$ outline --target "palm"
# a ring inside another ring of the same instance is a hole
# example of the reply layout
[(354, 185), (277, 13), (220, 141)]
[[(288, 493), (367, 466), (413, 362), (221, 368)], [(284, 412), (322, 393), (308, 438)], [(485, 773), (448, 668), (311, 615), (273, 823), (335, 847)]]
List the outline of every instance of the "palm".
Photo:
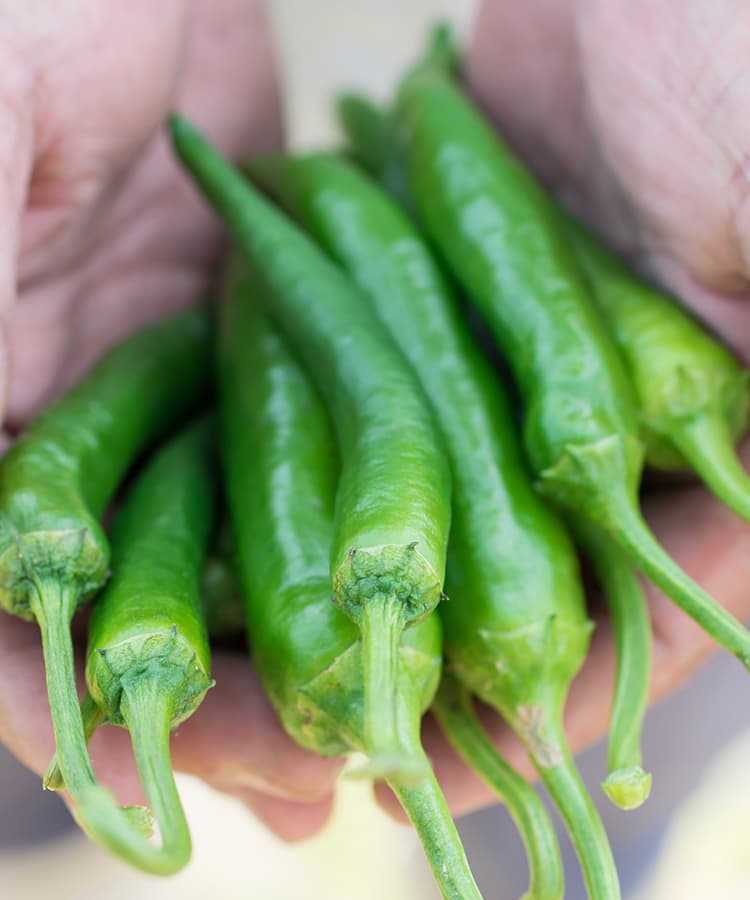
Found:
[[(29, 181), (26, 196), (18, 197), (18, 301), (7, 315), (12, 362), (7, 422), (12, 427), (20, 424), (64, 386), (76, 379), (102, 349), (146, 320), (161, 316), (177, 305), (193, 302), (206, 289), (221, 235), (214, 220), (180, 174), (160, 130), (169, 108), (178, 103), (210, 130), (226, 151), (235, 157), (277, 145), (280, 133), (270, 56), (258, 11), (237, 0), (199, 5), (192, 11), (180, 0), (164, 3), (158, 32), (144, 49), (144, 34), (153, 27), (151, 5), (139, 2), (120, 23), (90, 0), (74, 0), (80, 15), (70, 27), (68, 55), (55, 59), (56, 44), (42, 45), (31, 72), (16, 77), (28, 83), (27, 107), (41, 110), (35, 119), (20, 115), (14, 123), (19, 137), (9, 162), (16, 185)], [(43, 94), (34, 86), (40, 71), (54, 87)], [(91, 59), (91, 48), (106, 45), (106, 59)], [(17, 48), (24, 57), (24, 28), (18, 25)], [(137, 51), (138, 67), (130, 62)]]
[[(159, 145), (130, 173), (122, 194), (97, 222), (97, 232), (102, 235), (86, 251), (35, 279), (22, 290), (10, 321), (10, 341), (12, 357), (11, 388), (6, 420), (10, 427), (22, 425), (30, 416), (81, 375), (102, 350), (145, 321), (165, 315), (178, 306), (193, 302), (205, 287), (217, 246), (217, 233), (212, 227), (196, 228), (192, 219), (187, 227), (173, 216), (175, 205), (186, 205), (184, 197), (179, 197), (173, 174), (165, 167), (159, 168), (157, 154), (165, 149)], [(162, 181), (163, 188), (151, 196), (141, 187), (148, 181)]]
[[(510, 4), (485, 4), (467, 74), (481, 102), (534, 167), (569, 202), (602, 227), (639, 263), (655, 272), (741, 351), (750, 357), (747, 300), (750, 295), (750, 214), (748, 204), (750, 133), (746, 112), (750, 97), (750, 81), (745, 63), (750, 45), (750, 23), (743, 0), (722, 0), (714, 5), (701, 0), (670, 0), (657, 6), (640, 0), (587, 0), (580, 4), (533, 0), (524, 16), (515, 15)], [(544, 54), (533, 52), (543, 38)], [(503, 59), (503, 72), (497, 72), (497, 58)]]

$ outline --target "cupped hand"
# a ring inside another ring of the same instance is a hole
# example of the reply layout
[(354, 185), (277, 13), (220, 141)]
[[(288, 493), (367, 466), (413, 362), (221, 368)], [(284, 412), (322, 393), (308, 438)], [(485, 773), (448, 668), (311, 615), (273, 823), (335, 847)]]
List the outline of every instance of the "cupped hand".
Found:
[[(123, 4), (98, 0), (67, 0), (51, 15), (45, 4), (0, 3), (0, 381), (5, 399), (6, 439), (82, 374), (103, 349), (137, 327), (203, 297), (211, 285), (222, 232), (173, 160), (161, 127), (166, 114), (175, 105), (195, 119), (232, 158), (273, 149), (281, 142), (280, 117), (269, 41), (259, 2), (252, 0), (164, 0), (158, 4), (143, 0)], [(173, 741), (174, 764), (239, 797), (272, 828), (289, 839), (306, 835), (326, 821), (337, 766), (298, 749), (279, 726), (244, 655), (218, 652), (213, 663), (217, 686)], [(0, 739), (36, 772), (43, 774), (53, 749), (38, 629), (0, 612)], [(92, 749), (97, 774), (125, 803), (139, 799), (127, 736), (121, 729), (105, 728), (93, 738)]]
[[(265, 27), (256, 4), (245, 0), (172, 0), (159, 4), (159, 20), (146, 0), (129, 4), (127, 15), (114, 3), (67, 0), (53, 30), (37, 4), (10, 4), (0, 27), (0, 372), (7, 382), (6, 424), (11, 434), (82, 373), (103, 348), (139, 325), (200, 297), (209, 286), (220, 243), (219, 228), (178, 171), (159, 130), (166, 111), (174, 104), (196, 119), (231, 157), (271, 149), (280, 141), (278, 109)], [(603, 229), (636, 264), (658, 276), (750, 360), (750, 162), (750, 76), (744, 63), (750, 50), (750, 22), (741, 0), (666, 0), (657, 6), (641, 0), (528, 0), (524, 5), (486, 0), (465, 68), (471, 89), (524, 158), (564, 200)], [(215, 657), (216, 686), (173, 741), (174, 764), (243, 799), (271, 828), (287, 838), (305, 837), (326, 821), (339, 764), (299, 750), (283, 732), (243, 655), (219, 651)], [(646, 514), (665, 546), (690, 575), (741, 619), (750, 615), (750, 525), (741, 522), (698, 486), (646, 497)], [(0, 613), (0, 739), (41, 775), (53, 749), (37, 628)], [(649, 590), (655, 641), (652, 694), (660, 697), (681, 683), (713, 649), (698, 627), (657, 591)], [(615, 658), (605, 617), (598, 624), (588, 662), (573, 687), (567, 723), (572, 744), (579, 749), (606, 732)], [(492, 801), (484, 786), (460, 763), (427, 719), (425, 741), (454, 812), (462, 813)], [(108, 727), (95, 736), (92, 746), (97, 773), (124, 801), (137, 799), (126, 733)], [(495, 714), (485, 713), (485, 725), (512, 761), (531, 775), (524, 753)], [(383, 790), (381, 801), (392, 811), (395, 803)]]
[[(464, 72), (473, 94), (512, 145), (557, 196), (599, 228), (635, 264), (658, 279), (695, 311), (750, 363), (750, 37), (750, 16), (743, 0), (553, 0), (529, 0), (520, 7), (509, 0), (486, 0), (481, 9)], [(643, 497), (647, 518), (666, 549), (697, 582), (741, 620), (750, 618), (750, 525), (737, 518), (699, 486), (662, 490)], [(715, 648), (699, 627), (662, 594), (647, 586), (655, 642), (650, 695), (654, 700), (681, 685)], [(573, 686), (565, 720), (572, 748), (581, 749), (606, 733), (614, 676), (614, 649), (608, 622), (604, 616), (598, 622), (588, 660)], [(460, 814), (494, 801), (485, 786), (464, 767), (428, 719), (424, 739), (453, 811)], [(523, 751), (496, 714), (483, 710), (484, 723), (505, 755), (531, 778), (533, 772)], [(398, 815), (393, 797), (381, 789), (381, 802)], [(744, 461), (750, 466), (750, 442), (745, 442)]]

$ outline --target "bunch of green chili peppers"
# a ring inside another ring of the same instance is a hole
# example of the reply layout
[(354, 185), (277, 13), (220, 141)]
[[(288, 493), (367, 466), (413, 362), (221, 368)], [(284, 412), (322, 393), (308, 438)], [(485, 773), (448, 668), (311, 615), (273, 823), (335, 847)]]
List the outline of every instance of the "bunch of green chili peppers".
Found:
[[(57, 753), (44, 784), (68, 790), (75, 816), (92, 839), (144, 871), (170, 875), (189, 861), (190, 836), (170, 765), (169, 734), (197, 709), (211, 684), (209, 633), (233, 627), (240, 603), (255, 667), (284, 728), (302, 746), (325, 755), (362, 754), (366, 761), (353, 774), (388, 782), (420, 837), (444, 898), (480, 898), (450, 812), (420, 740), (420, 719), (430, 708), (451, 744), (507, 805), (526, 846), (530, 875), (527, 899), (551, 900), (565, 896), (560, 854), (550, 817), (535, 790), (497, 752), (475, 714), (475, 697), (497, 710), (520, 738), (572, 835), (591, 900), (616, 900), (621, 892), (606, 833), (568, 748), (562, 722), (568, 689), (585, 658), (591, 633), (579, 568), (578, 549), (590, 560), (609, 604), (618, 659), (604, 791), (617, 806), (634, 809), (647, 799), (652, 779), (642, 766), (640, 739), (650, 672), (650, 625), (639, 574), (647, 577), (749, 668), (750, 634), (670, 560), (640, 515), (638, 494), (643, 467), (694, 470), (727, 505), (750, 521), (750, 483), (734, 451), (750, 414), (748, 375), (735, 358), (670, 298), (632, 273), (600, 240), (556, 206), (482, 118), (456, 81), (457, 55), (447, 32), (439, 28), (386, 111), (355, 95), (338, 104), (347, 152), (253, 160), (236, 170), (183, 118), (170, 122), (175, 151), (235, 239), (215, 313), (195, 309), (137, 334), (109, 352), (84, 380), (35, 421), (0, 463), (0, 605), (40, 626)], [(87, 746), (92, 731), (105, 722), (128, 728), (148, 807), (120, 807), (94, 774)], [(510, 373), (521, 410), (473, 335), (456, 292), (458, 287), (483, 317)], [(77, 694), (70, 623), (79, 606), (92, 597), (84, 697)], [(101, 517), (117, 495), (117, 508), (109, 535)], [(229, 519), (220, 524), (223, 493)]]

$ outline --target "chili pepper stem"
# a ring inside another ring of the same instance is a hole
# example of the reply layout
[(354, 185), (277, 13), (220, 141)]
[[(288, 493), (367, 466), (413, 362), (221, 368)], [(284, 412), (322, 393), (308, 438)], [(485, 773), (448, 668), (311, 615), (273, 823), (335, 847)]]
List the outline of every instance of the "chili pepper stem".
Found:
[[(104, 712), (96, 703), (87, 689), (80, 704), (80, 710), (86, 743), (88, 744), (95, 730), (104, 720)], [(57, 759), (57, 753), (52, 759), (43, 779), (43, 789), (54, 791), (64, 789), (64, 783)]]
[(420, 750), (428, 774), (417, 783), (409, 785), (387, 781), (405, 810), (421, 841), (424, 851), (444, 900), (483, 900), (471, 872), (461, 840), (441, 790), (424, 753)]
[(647, 707), (651, 660), (651, 627), (645, 595), (637, 573), (620, 548), (605, 532), (590, 523), (575, 521), (575, 532), (592, 561), (606, 600), (612, 622), (616, 653), (616, 679), (610, 721), (608, 747), (608, 775), (601, 786), (613, 804), (624, 809), (636, 809), (648, 798), (651, 788), (651, 775), (643, 770), (640, 744), (643, 721)]
[(169, 742), (174, 713), (174, 699), (173, 680), (163, 666), (153, 665), (148, 673), (138, 672), (131, 678), (123, 678), (121, 713), (131, 735), (133, 750), (140, 778), (151, 810), (159, 829), (162, 845), (160, 850), (164, 874), (179, 870), (188, 862), (191, 854), (191, 839), (183, 808), (178, 794), (171, 762)]
[(600, 785), (613, 804), (624, 810), (631, 810), (640, 807), (649, 797), (652, 784), (652, 776), (640, 766), (634, 766), (614, 768), (610, 764), (608, 776)]
[(128, 859), (145, 857), (143, 867), (154, 872), (149, 862), (155, 851), (144, 837), (147, 812), (138, 807), (122, 809), (108, 791), (97, 785), (88, 751), (77, 693), (72, 641), (70, 633), (70, 623), (78, 602), (78, 590), (55, 579), (33, 578), (34, 588), (30, 593), (30, 606), (41, 632), (49, 700), (60, 773), (73, 802), (73, 815), (92, 840)]
[(530, 878), (529, 889), (523, 900), (558, 900), (563, 897), (564, 879), (561, 857), (554, 829), (542, 801), (534, 790), (501, 756), (481, 726), (474, 710), (470, 694), (456, 678), (444, 671), (440, 688), (431, 708), (447, 738), (470, 768), (484, 780), (505, 804), (519, 831), (526, 851)]
[(609, 494), (606, 513), (602, 523), (638, 568), (702, 628), (716, 643), (736, 656), (746, 668), (750, 671), (750, 633), (741, 623), (703, 590), (673, 561), (656, 540), (637, 508), (636, 504), (613, 479), (608, 488)]
[(691, 467), (721, 501), (743, 519), (750, 522), (750, 480), (737, 455), (733, 443), (731, 432), (723, 416), (703, 414), (691, 421), (683, 423), (670, 432), (670, 439)]
[(364, 688), (364, 720), (363, 727), (364, 749), (368, 757), (367, 764), (351, 773), (357, 777), (384, 778), (395, 782), (412, 783), (429, 775), (429, 763), (422, 754), (414, 754), (407, 749), (399, 729), (398, 704), (398, 681), (399, 649), (404, 626), (403, 603), (396, 597), (379, 598), (363, 601), (358, 612), (357, 623), (360, 629)]
[(73, 587), (50, 580), (39, 579), (30, 593), (30, 606), (41, 631), (49, 700), (57, 751), (67, 788), (73, 796), (95, 784), (95, 778), (87, 748), (76, 687), (76, 680), (70, 624), (78, 602), (77, 592)]
[(545, 748), (554, 747), (554, 753), (534, 754), (529, 746), (530, 755), (543, 782), (561, 813), (571, 837), (580, 861), (589, 897), (593, 900), (619, 900), (621, 895), (617, 873), (606, 833), (598, 813), (577, 771), (567, 746), (560, 716), (548, 709), (544, 718)]

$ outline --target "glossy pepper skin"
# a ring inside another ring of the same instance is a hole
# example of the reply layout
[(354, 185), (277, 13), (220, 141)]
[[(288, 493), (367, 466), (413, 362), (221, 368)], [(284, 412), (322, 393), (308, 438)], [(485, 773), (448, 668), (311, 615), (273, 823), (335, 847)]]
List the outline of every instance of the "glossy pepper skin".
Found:
[[(363, 640), (363, 665), (366, 670), (366, 731), (374, 765), (400, 767), (399, 759), (374, 752), (380, 743), (392, 747), (396, 726), (393, 715), (400, 632), (428, 615), (441, 599), (450, 516), (450, 476), (444, 452), (425, 399), (409, 367), (354, 285), (305, 235), (267, 201), (183, 119), (172, 118), (172, 138), (178, 155), (224, 220), (265, 286), (264, 301), (314, 378), (331, 411), (341, 456), (341, 476), (337, 492), (330, 566), (335, 600), (360, 628)], [(403, 777), (409, 777), (403, 757)]]
[(521, 163), (500, 145), (498, 138), (446, 76), (430, 68), (416, 71), (404, 82), (398, 100), (398, 134), (404, 138), (412, 187), (427, 228), (440, 239), (440, 249), (490, 324), (508, 360), (524, 400), (524, 443), (533, 471), (549, 479), (571, 445), (588, 446), (609, 435), (623, 435), (623, 460), (628, 462), (627, 478), (630, 483), (639, 478), (642, 452), (636, 439), (638, 408), (622, 362), (593, 303), (589, 300), (587, 285), (561, 229), (557, 209)]
[(210, 326), (206, 310), (192, 310), (139, 332), (108, 352), (82, 381), (33, 422), (0, 463), (0, 606), (20, 617), (37, 621), (41, 631), (48, 692), (59, 765), (81, 826), (95, 839), (118, 852), (135, 852), (141, 845), (141, 839), (108, 793), (97, 787), (88, 755), (77, 695), (70, 621), (77, 607), (105, 582), (109, 565), (109, 545), (98, 520), (129, 465), (143, 449), (206, 400), (210, 383)]
[(86, 678), (90, 694), (109, 722), (129, 728), (142, 783), (161, 833), (163, 847), (145, 846), (141, 855), (129, 861), (157, 874), (170, 874), (182, 868), (190, 858), (190, 837), (174, 780), (169, 753), (169, 733), (196, 710), (211, 684), (208, 636), (202, 608), (201, 579), (203, 564), (215, 517), (217, 487), (214, 460), (214, 419), (208, 416), (181, 432), (154, 455), (137, 479), (117, 515), (111, 533), (113, 576), (107, 588), (94, 604), (89, 625)]
[[(562, 522), (535, 493), (520, 451), (508, 402), (496, 375), (474, 345), (452, 292), (415, 227), (377, 186), (345, 161), (319, 154), (254, 161), (248, 169), (295, 216), (354, 278), (419, 378), (444, 439), (453, 477), (453, 514), (447, 580), (452, 600), (440, 606), (446, 651), (452, 668), (469, 688), (500, 711), (523, 738), (576, 836), (576, 843), (597, 886), (616, 877), (604, 831), (565, 750), (562, 711), (568, 684), (583, 662), (590, 633), (575, 551)], [(531, 729), (527, 717), (531, 707), (540, 710)]]
[[(600, 529), (579, 519), (576, 523), (576, 536), (591, 558), (598, 574), (611, 612), (617, 657), (615, 692), (610, 720), (610, 734), (608, 758), (608, 776), (602, 786), (612, 801), (623, 808), (635, 808), (648, 798), (652, 778), (641, 767), (640, 735), (647, 702), (651, 655), (650, 623), (645, 598), (636, 574), (623, 551)], [(408, 191), (404, 159), (386, 115), (366, 97), (348, 94), (338, 103), (339, 116), (350, 144), (347, 150), (380, 181), (401, 207), (411, 212), (414, 205)]]
[(691, 466), (724, 502), (745, 518), (750, 518), (750, 483), (732, 448), (746, 430), (750, 413), (749, 373), (732, 353), (670, 296), (637, 276), (587, 228), (569, 218), (567, 235), (591, 285), (592, 293), (625, 360), (638, 402), (640, 433), (646, 449), (646, 464), (667, 471)]
[(116, 516), (111, 533), (113, 575), (105, 591), (94, 603), (88, 629), (87, 682), (96, 702), (104, 709), (109, 722), (122, 725), (123, 679), (137, 677), (141, 669), (164, 667), (164, 682), (173, 677), (186, 685), (183, 694), (175, 696), (170, 725), (173, 729), (193, 712), (209, 685), (210, 653), (201, 597), (201, 577), (208, 544), (214, 527), (217, 498), (213, 416), (206, 416), (181, 431), (156, 451), (136, 480)]
[(462, 587), (471, 595), (471, 602), (456, 601), (441, 607), (441, 615), (450, 626), (449, 641), (462, 642), (455, 629), (465, 629), (468, 642), (475, 638), (472, 623), (493, 621), (493, 610), (502, 595), (503, 630), (514, 630), (539, 619), (546, 620), (552, 611), (588, 636), (590, 628), (586, 615), (575, 550), (562, 522), (535, 493), (519, 447), (507, 397), (495, 373), (474, 344), (452, 292), (415, 227), (373, 182), (344, 161), (324, 154), (255, 161), (249, 168), (252, 175), (280, 201), (354, 279), (419, 379), (442, 435), (452, 472), (453, 504), (450, 562), (463, 572)]
[[(334, 502), (339, 463), (330, 419), (308, 376), (260, 307), (258, 282), (235, 260), (226, 280), (221, 313), (219, 364), (223, 455), (230, 511), (236, 538), (239, 577), (244, 590), (247, 627), (255, 665), (265, 689), (288, 733), (302, 746), (327, 756), (367, 750), (365, 735), (361, 646), (357, 627), (330, 601), (329, 548), (333, 536)], [(444, 897), (479, 898), (455, 829), (434, 777), (426, 764), (427, 777), (412, 786), (392, 785), (420, 834)], [(398, 649), (398, 746), (424, 759), (419, 739), (419, 719), (434, 695), (440, 672), (440, 620), (434, 615), (404, 632)]]
[(513, 373), (524, 403), (524, 445), (539, 491), (572, 518), (582, 517), (606, 531), (636, 565), (719, 643), (750, 667), (750, 636), (745, 628), (685, 575), (657, 543), (640, 514), (637, 498), (644, 453), (638, 434), (637, 406), (625, 367), (593, 301), (567, 239), (561, 213), (528, 172), (496, 136), (444, 70), (429, 58), (416, 66), (401, 84), (394, 112), (398, 139), (404, 149), (414, 199), (425, 227), (470, 298), (486, 318)]

